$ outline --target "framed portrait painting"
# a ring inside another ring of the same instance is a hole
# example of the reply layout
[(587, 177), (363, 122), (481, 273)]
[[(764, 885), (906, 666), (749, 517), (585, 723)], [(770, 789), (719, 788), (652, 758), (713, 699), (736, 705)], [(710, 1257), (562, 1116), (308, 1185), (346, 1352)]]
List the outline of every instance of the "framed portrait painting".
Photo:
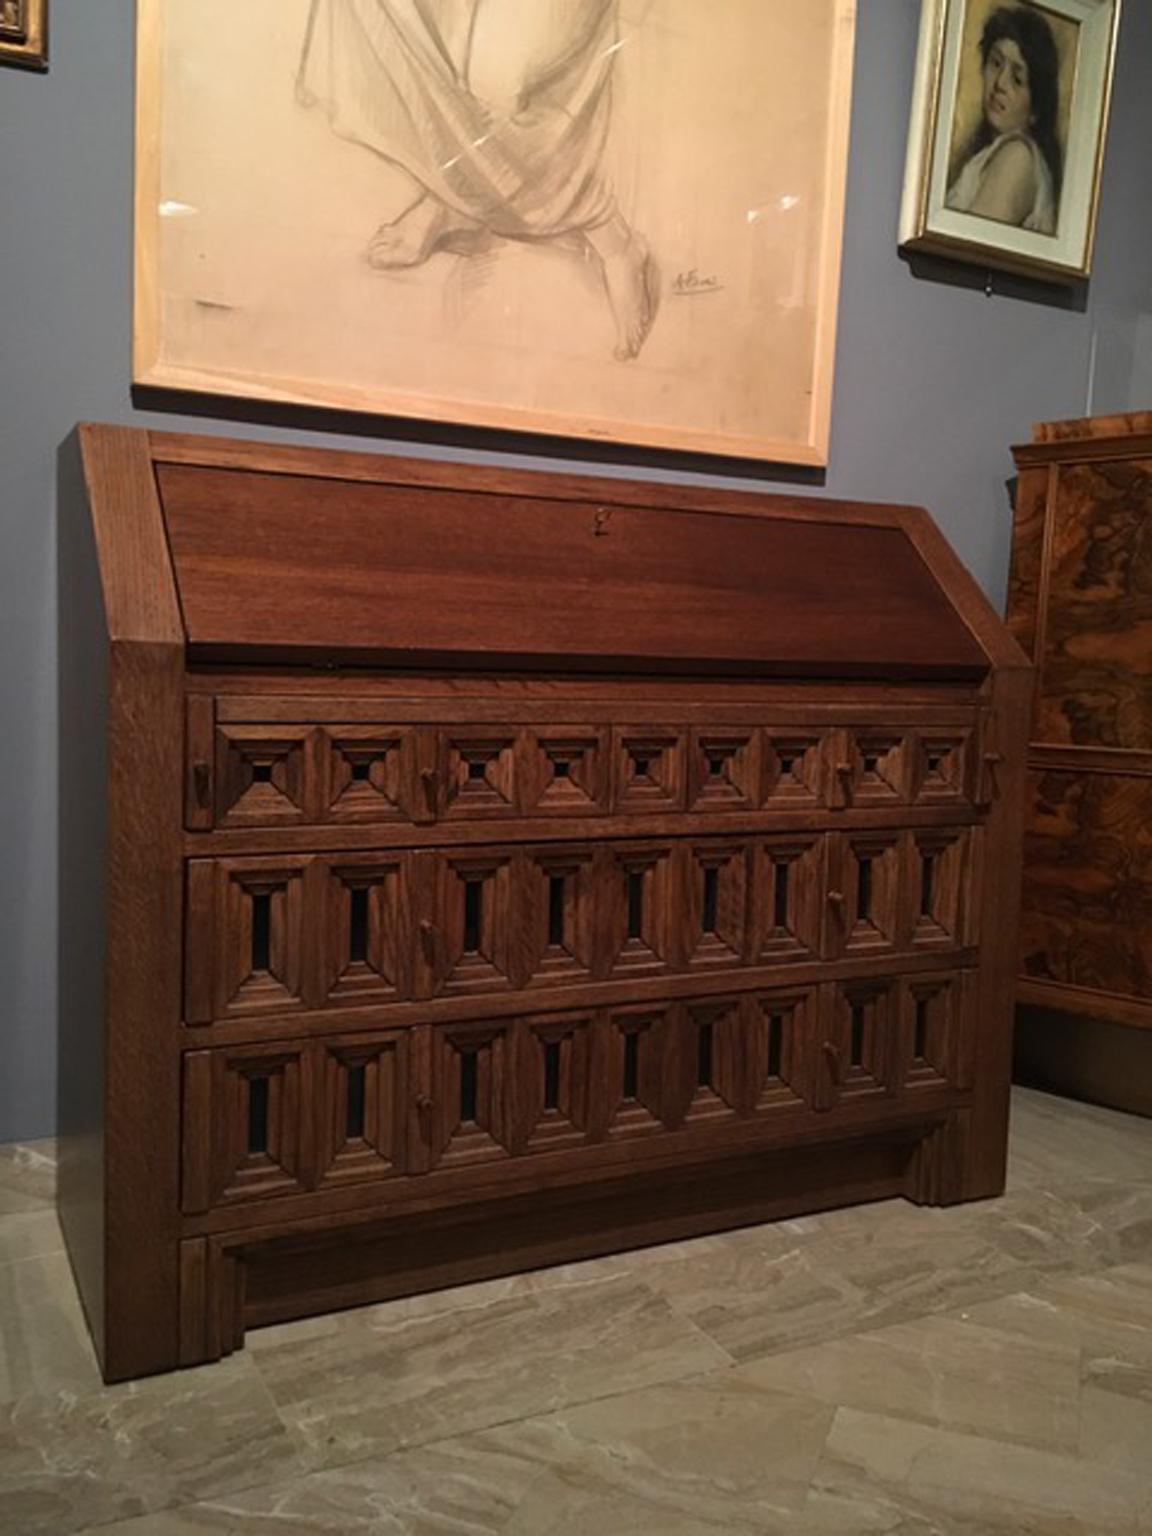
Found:
[(0, 64), (8, 64), (42, 71), (47, 69), (47, 0), (0, 0)]
[(139, 0), (135, 380), (150, 386), (383, 413), (391, 416), (811, 465), (826, 462), (847, 158), (855, 0), (489, 0)]
[(1120, 0), (924, 0), (900, 232), (900, 244), (994, 267), (1061, 280), (1085, 278), (1090, 274), (1110, 96)]

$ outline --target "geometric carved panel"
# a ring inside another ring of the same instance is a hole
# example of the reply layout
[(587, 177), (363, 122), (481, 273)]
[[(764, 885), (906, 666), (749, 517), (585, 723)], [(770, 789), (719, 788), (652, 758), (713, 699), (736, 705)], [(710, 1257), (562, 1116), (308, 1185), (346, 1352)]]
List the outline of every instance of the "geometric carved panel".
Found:
[(407, 1031), (390, 1035), (326, 1040), (316, 1047), (322, 1053), (321, 1080), (318, 1086), (317, 1174), (324, 1186), (392, 1174), (402, 1169), (405, 1138), (404, 1101)]
[(761, 803), (759, 734), (749, 727), (745, 730), (693, 730), (690, 749), (689, 808), (695, 811), (721, 810), (725, 811), (754, 809)]
[(404, 730), (349, 726), (328, 728), (323, 732), (326, 752), (326, 770), (324, 800), (326, 819), (339, 822), (394, 821), (407, 819), (408, 732)]
[(911, 755), (907, 737), (901, 732), (861, 728), (856, 730), (839, 730), (833, 733), (833, 768), (832, 805), (840, 808), (855, 806), (893, 807), (908, 800)]
[(311, 789), (314, 732), (308, 727), (221, 726), (217, 730), (217, 767), (216, 824), (221, 827), (272, 826), (300, 823), (314, 818)]
[(680, 962), (694, 969), (721, 965), (740, 965), (744, 950), (747, 895), (747, 859), (743, 844), (708, 842), (685, 843), (680, 850), (683, 884), (678, 910), (681, 944)]
[(956, 1079), (958, 1050), (960, 1045), (962, 981), (958, 973), (909, 977), (905, 985), (905, 1011), (902, 1046), (902, 1082), (910, 1088), (937, 1088)]
[(867, 954), (889, 950), (898, 942), (900, 919), (901, 840), (897, 832), (854, 832), (839, 835), (836, 848), (840, 868), (832, 883), (843, 893), (844, 902), (835, 912), (839, 942), (831, 945), (832, 954)]
[(558, 815), (600, 813), (608, 811), (608, 777), (609, 761), (603, 731), (585, 726), (562, 727), (556, 726), (525, 731), (522, 749), (523, 756), (520, 773), (523, 814)]
[(440, 776), (445, 789), (441, 814), (450, 819), (475, 816), (511, 815), (516, 813), (515, 764), (516, 733), (512, 730), (468, 731), (441, 732), (440, 743), (442, 765)]
[(615, 764), (615, 807), (618, 811), (643, 812), (677, 811), (683, 809), (686, 793), (686, 746), (684, 734), (674, 729), (621, 727), (613, 732)]
[(773, 964), (789, 960), (812, 960), (820, 955), (827, 894), (826, 859), (827, 835), (814, 834), (758, 840), (752, 851), (752, 964)]
[(599, 1130), (614, 1140), (655, 1133), (663, 1129), (661, 1119), (664, 1109), (664, 1071), (668, 1053), (670, 1031), (674, 1026), (674, 1009), (666, 1004), (609, 1010), (601, 1026), (601, 1067), (596, 1078), (606, 1096), (595, 1108)]
[[(220, 860), (216, 862), (215, 937), (215, 1017), (294, 1010), (303, 1005), (305, 972), (304, 873), (309, 860), (269, 859)], [(199, 959), (194, 947), (189, 953), (189, 965)]]
[(895, 1058), (895, 1035), (899, 1023), (897, 985), (889, 980), (863, 980), (830, 984), (826, 994), (826, 1014), (815, 1060), (815, 1106), (825, 1110), (840, 1102), (887, 1095)]
[(511, 918), (512, 884), (511, 855), (507, 852), (478, 852), (471, 854), (434, 855), (435, 875), (435, 921), (421, 916), (417, 926), (425, 964), (426, 985), (434, 992), (458, 993), (505, 989), (511, 985)]
[(324, 965), (325, 1002), (329, 1005), (386, 1002), (410, 995), (411, 928), (403, 854), (377, 857), (353, 856), (326, 861), (327, 890)]
[(520, 971), (526, 985), (589, 979), (594, 965), (594, 938), (596, 927), (593, 849), (587, 847), (566, 845), (525, 850), (522, 860), (515, 861), (513, 878), (520, 886), (520, 916), (514, 932), (522, 948)]
[(781, 731), (774, 729), (764, 733), (764, 757), (765, 805), (772, 808), (781, 807), (793, 808), (818, 806), (823, 800), (823, 755), (821, 737), (817, 732)]
[(916, 804), (937, 805), (963, 805), (971, 800), (971, 732), (960, 728), (920, 733), (915, 739), (914, 800)]
[(427, 1140), (431, 1168), (457, 1166), (507, 1158), (514, 1141), (512, 1072), (512, 1024), (505, 1022), (436, 1026), (430, 1030), (432, 1056), (430, 1103), (427, 1110)]
[(967, 829), (920, 830), (910, 834), (910, 863), (909, 894), (912, 917), (912, 943), (916, 948), (949, 947), (966, 942), (967, 891), (971, 873), (969, 852), (971, 839)]
[(521, 1020), (517, 1027), (515, 1080), (519, 1124), (516, 1137), (518, 1150), (550, 1152), (584, 1144), (588, 1140), (594, 1022), (592, 1014), (568, 1013), (533, 1017)]
[(612, 973), (656, 974), (670, 967), (676, 940), (672, 920), (680, 915), (675, 897), (675, 862), (672, 845), (615, 846), (610, 849), (609, 890), (600, 892), (606, 906), (602, 919), (604, 933), (610, 937), (606, 961)]
[(221, 1203), (300, 1192), (306, 1187), (312, 1128), (302, 1047), (252, 1046), (190, 1054), (185, 1060), (184, 1150), (184, 1209), (193, 1213)]
[(746, 998), (744, 1002), (746, 1081), (741, 1090), (741, 1104), (752, 1113), (768, 1112), (799, 1104), (804, 1098), (805, 1047), (810, 1041), (813, 1017), (817, 1006), (817, 994), (811, 988), (794, 991), (765, 992)]

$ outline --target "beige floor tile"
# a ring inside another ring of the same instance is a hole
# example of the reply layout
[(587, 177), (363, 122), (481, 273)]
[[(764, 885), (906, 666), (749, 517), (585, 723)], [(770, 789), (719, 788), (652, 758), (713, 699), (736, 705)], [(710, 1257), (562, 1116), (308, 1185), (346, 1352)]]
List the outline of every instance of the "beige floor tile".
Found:
[(395, 1320), (386, 1308), (374, 1309), (333, 1330), (259, 1349), (253, 1356), (286, 1422), (296, 1427), (319, 1464), (335, 1464), (455, 1435), (503, 1421), (544, 1413), (568, 1404), (696, 1374), (729, 1363), (722, 1351), (647, 1288), (629, 1280), (609, 1280), (599, 1284), (585, 1284), (504, 1299), (463, 1312)]
[(6, 1536), (59, 1536), (293, 1475), (304, 1466), (296, 1443), (279, 1419), (251, 1361), (241, 1357), (218, 1365), (79, 1395), (72, 1392), (27, 1396), (0, 1408), (0, 1503)]
[(55, 1253), (39, 1259), (30, 1259), (0, 1266), (0, 1404), (34, 1393), (92, 1392), (102, 1385), (96, 1359), (65, 1253)]
[(0, 1217), (0, 1267), (13, 1262), (35, 1258), (64, 1251), (64, 1241), (54, 1209), (49, 1207)]
[(0, 1144), (0, 1218), (52, 1206), (55, 1196), (56, 1156), (55, 1140), (50, 1139), (23, 1143)]
[(824, 1402), (1070, 1454), (1077, 1453), (1080, 1429), (1080, 1351), (1075, 1343), (1036, 1339), (951, 1317), (933, 1317), (853, 1336), (808, 1349), (782, 1353), (738, 1370), (743, 1379), (766, 1388), (808, 1396)]
[[(850, 1502), (892, 1509), (925, 1528), (994, 1536), (1143, 1536), (1152, 1529), (1152, 1483), (1146, 1477), (1061, 1455), (844, 1408), (838, 1411), (814, 1480), (814, 1496), (805, 1521), (796, 1528), (806, 1536), (821, 1529), (821, 1502)], [(916, 1530), (918, 1526), (896, 1524), (891, 1530)]]
[(1122, 1182), (1149, 1182), (1152, 1178), (1152, 1120), (1019, 1087), (1013, 1089), (1009, 1152), (1009, 1190), (1025, 1185), (1057, 1187), (1065, 1181), (1082, 1179), (1089, 1171), (1094, 1177)]
[(947, 1209), (915, 1208), (900, 1200), (828, 1213), (787, 1234), (777, 1227), (760, 1228), (764, 1241), (706, 1255), (699, 1262), (650, 1266), (642, 1277), (740, 1362), (749, 1362), (786, 1349), (949, 1311), (1030, 1287), (1050, 1277), (1104, 1267), (1146, 1252), (1152, 1190), (1100, 1182), (1070, 1190), (1067, 1196), (1029, 1188), (997, 1199)]
[(177, 1522), (141, 1521), (117, 1528), (116, 1536), (189, 1536), (193, 1533), (274, 1530), (281, 1536), (410, 1532), (422, 1536), (603, 1536), (647, 1532), (684, 1536), (724, 1532), (784, 1536), (803, 1504), (834, 1414), (828, 1406), (760, 1390), (726, 1370), (693, 1380), (644, 1390), (296, 1480), (290, 1485), (257, 1489), (182, 1511)]

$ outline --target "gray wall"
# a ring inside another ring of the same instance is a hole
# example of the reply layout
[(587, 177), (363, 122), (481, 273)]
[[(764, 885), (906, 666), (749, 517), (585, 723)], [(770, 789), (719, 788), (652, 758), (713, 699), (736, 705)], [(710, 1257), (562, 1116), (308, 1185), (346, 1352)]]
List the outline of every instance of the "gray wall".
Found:
[[(54, 479), (57, 447), (78, 418), (225, 431), (339, 445), (351, 439), (182, 419), (134, 410), (129, 394), (133, 10), (131, 0), (52, 0), (52, 69), (48, 77), (0, 73), (0, 683), (0, 1141), (52, 1132), (55, 1100), (56, 781), (70, 766), (57, 762), (55, 708)], [(998, 604), (1005, 584), (1010, 520), (1004, 484), (1012, 469), (1007, 444), (1027, 436), (1032, 420), (1136, 407), (1134, 391), (1152, 379), (1148, 146), (1152, 141), (1152, 7), (1147, 0), (1127, 0), (1102, 207), (1096, 276), (1080, 311), (1040, 301), (1034, 291), (1008, 296), (913, 274), (895, 253), (894, 240), (917, 31), (918, 0), (860, 0), (858, 59), (833, 436), (827, 491), (848, 497), (919, 502), (930, 507), (974, 574)], [(709, 477), (663, 468), (628, 472), (703, 481)], [(471, 449), (456, 456), (504, 463), (510, 455)], [(451, 453), (425, 444), (412, 452)]]

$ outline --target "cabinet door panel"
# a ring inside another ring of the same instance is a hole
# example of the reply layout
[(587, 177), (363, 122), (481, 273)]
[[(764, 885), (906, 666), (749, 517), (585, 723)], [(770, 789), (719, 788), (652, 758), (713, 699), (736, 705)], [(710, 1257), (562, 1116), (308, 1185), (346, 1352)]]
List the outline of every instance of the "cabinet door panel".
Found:
[(813, 1056), (813, 1094), (816, 1108), (826, 1110), (845, 1102), (889, 1097), (898, 1064), (898, 1037), (901, 1011), (898, 983), (885, 979), (826, 983), (818, 1017), (817, 1040)]
[(753, 810), (759, 806), (763, 797), (763, 775), (761, 735), (755, 728), (742, 729), (733, 728), (692, 729), (689, 745), (688, 806), (694, 812)]
[(522, 985), (539, 986), (562, 983), (572, 984), (591, 979), (596, 965), (597, 891), (595, 850), (589, 846), (567, 845), (524, 849), (513, 861), (515, 896), (514, 945), (519, 951), (512, 959), (513, 974)]
[(507, 818), (518, 813), (516, 747), (518, 732), (514, 727), (461, 727), (440, 732), (439, 815), (444, 820)]
[(515, 1137), (518, 1150), (529, 1152), (552, 1152), (585, 1145), (590, 1138), (593, 1088), (595, 1014), (578, 1012), (539, 1015), (520, 1020), (516, 1029), (515, 1056)]
[(614, 845), (604, 850), (600, 863), (601, 938), (603, 946), (602, 973), (610, 977), (660, 974), (673, 968), (678, 952), (679, 934), (678, 882), (674, 843)]
[(421, 948), (418, 989), (422, 995), (454, 995), (506, 990), (512, 986), (513, 858), (512, 851), (422, 854), (426, 874), (416, 882), (417, 937)]
[(687, 728), (672, 726), (617, 726), (612, 731), (614, 790), (614, 806), (617, 811), (643, 813), (680, 811), (684, 809), (687, 795)]
[(507, 1020), (427, 1027), (429, 1080), (427, 1095), (417, 1092), (417, 1112), (425, 1117), (428, 1166), (432, 1170), (504, 1160), (510, 1156), (515, 1141), (513, 1072), (514, 1068), (513, 1024)]
[(738, 966), (745, 962), (748, 896), (746, 845), (737, 841), (692, 840), (679, 847), (680, 894), (676, 906), (678, 932), (673, 943), (678, 963), (694, 971)]

